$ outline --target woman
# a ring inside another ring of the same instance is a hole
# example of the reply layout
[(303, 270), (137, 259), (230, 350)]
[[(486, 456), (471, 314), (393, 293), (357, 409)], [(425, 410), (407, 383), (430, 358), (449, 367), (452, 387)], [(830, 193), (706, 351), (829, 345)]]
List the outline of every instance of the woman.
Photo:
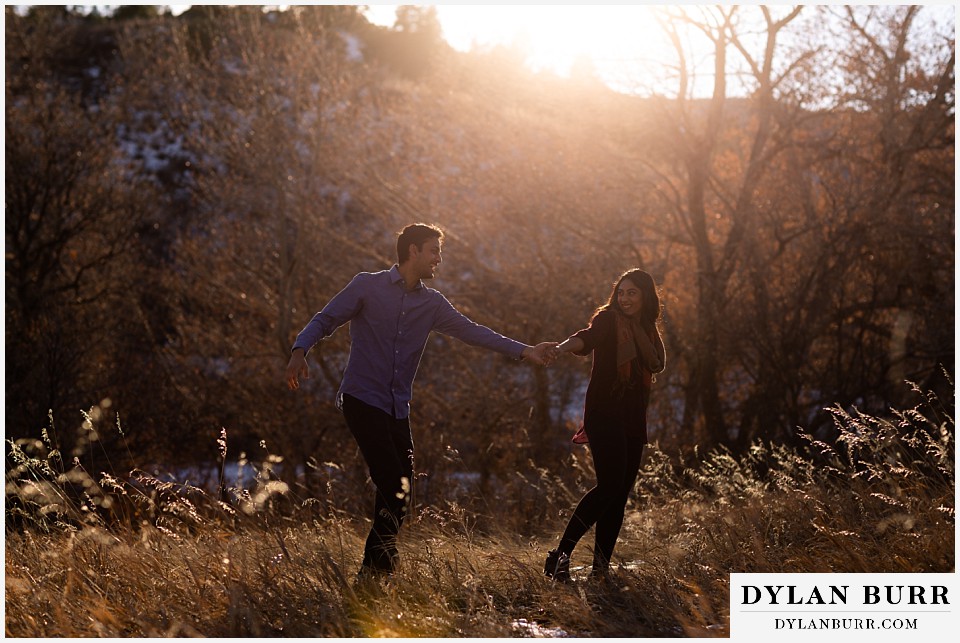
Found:
[(570, 581), (570, 556), (577, 543), (590, 527), (596, 525), (592, 576), (604, 576), (607, 572), (624, 516), (626, 501), (638, 474), (643, 448), (647, 440), (646, 415), (653, 374), (661, 372), (665, 364), (664, 347), (657, 327), (661, 313), (661, 304), (653, 278), (645, 271), (634, 269), (622, 274), (614, 286), (608, 302), (595, 312), (588, 328), (578, 331), (554, 349), (555, 354), (569, 352), (584, 356), (593, 352), (593, 365), (585, 399), (583, 424), (573, 441), (588, 444), (594, 461), (598, 483), (582, 497), (568, 523), (557, 548), (548, 553), (544, 570), (546, 576), (562, 581)]

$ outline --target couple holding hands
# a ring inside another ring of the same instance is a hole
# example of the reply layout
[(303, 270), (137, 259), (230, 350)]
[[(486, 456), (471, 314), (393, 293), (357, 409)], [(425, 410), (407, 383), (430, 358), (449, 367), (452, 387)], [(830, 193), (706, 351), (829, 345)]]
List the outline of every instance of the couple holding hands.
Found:
[(413, 476), (413, 444), (409, 420), (413, 381), (429, 335), (434, 330), (470, 344), (546, 366), (566, 352), (584, 356), (593, 353), (593, 365), (585, 399), (583, 424), (572, 440), (590, 445), (598, 483), (581, 498), (556, 547), (548, 553), (543, 573), (559, 581), (570, 581), (570, 554), (587, 530), (596, 525), (592, 577), (606, 575), (622, 523), (627, 498), (635, 483), (646, 440), (646, 413), (653, 375), (663, 370), (666, 356), (658, 330), (661, 308), (657, 287), (649, 274), (636, 268), (618, 277), (608, 302), (595, 313), (588, 326), (561, 342), (545, 342), (532, 346), (510, 339), (465, 317), (439, 292), (422, 284), (433, 277), (441, 261), (442, 231), (435, 226), (417, 223), (404, 227), (397, 239), (398, 263), (388, 270), (358, 274), (312, 318), (295, 340), (285, 375), (288, 388), (298, 390), (300, 377), (310, 377), (305, 355), (314, 345), (350, 321), (351, 350), (336, 400), (367, 464), (376, 490), (373, 524), (366, 541), (359, 579), (393, 573), (398, 563), (397, 534), (406, 513)]

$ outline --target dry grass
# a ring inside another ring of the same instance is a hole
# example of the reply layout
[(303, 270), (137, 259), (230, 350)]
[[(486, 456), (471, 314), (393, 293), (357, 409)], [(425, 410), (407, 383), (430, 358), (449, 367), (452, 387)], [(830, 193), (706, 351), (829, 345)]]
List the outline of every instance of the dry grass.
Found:
[(358, 588), (353, 583), (357, 557), (362, 547), (361, 525), (330, 520), (315, 525), (228, 532), (213, 529), (177, 539), (151, 528), (118, 536), (96, 526), (63, 535), (28, 532), (7, 535), (6, 633), (10, 636), (45, 637), (126, 636), (301, 636), (505, 637), (531, 633), (534, 622), (541, 631), (593, 636), (648, 636), (725, 632), (724, 599), (720, 578), (706, 581), (718, 585), (706, 593), (691, 578), (674, 578), (652, 564), (618, 572), (610, 582), (556, 585), (538, 573), (546, 550), (534, 541), (455, 537), (434, 524), (416, 524), (404, 532), (402, 568), (393, 578), (376, 587)]
[[(575, 570), (575, 583), (557, 585), (540, 575), (542, 562), (562, 526), (562, 515), (536, 536), (522, 536), (508, 527), (479, 529), (475, 515), (454, 504), (413, 514), (401, 533), (403, 562), (395, 577), (374, 587), (355, 588), (353, 580), (368, 523), (311, 499), (299, 499), (265, 472), (250, 491), (232, 490), (223, 503), (213, 494), (152, 478), (143, 472), (123, 481), (104, 474), (98, 481), (75, 465), (64, 472), (47, 437), (33, 444), (10, 444), (7, 478), (6, 635), (19, 637), (158, 636), (436, 637), (629, 636), (720, 637), (728, 635), (728, 576), (730, 572), (946, 572), (954, 570), (953, 418), (934, 400), (884, 419), (835, 410), (839, 439), (831, 446), (811, 440), (805, 451), (757, 444), (745, 458), (714, 452), (695, 465), (677, 465), (653, 447), (616, 551), (620, 567), (607, 582), (588, 581), (585, 569)], [(590, 564), (590, 535), (572, 557), (575, 569)], [(556, 502), (558, 495), (550, 475), (540, 472), (544, 502)], [(568, 514), (565, 500), (553, 514)]]

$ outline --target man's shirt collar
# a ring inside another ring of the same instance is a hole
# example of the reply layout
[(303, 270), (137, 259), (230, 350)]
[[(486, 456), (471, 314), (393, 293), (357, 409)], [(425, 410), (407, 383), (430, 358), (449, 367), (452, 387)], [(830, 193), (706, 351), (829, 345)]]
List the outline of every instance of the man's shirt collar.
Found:
[[(389, 272), (392, 285), (393, 284), (405, 284), (405, 280), (401, 273), (400, 273), (398, 264), (394, 264)], [(417, 280), (416, 284), (413, 288), (413, 290), (417, 290), (424, 287), (422, 280)]]

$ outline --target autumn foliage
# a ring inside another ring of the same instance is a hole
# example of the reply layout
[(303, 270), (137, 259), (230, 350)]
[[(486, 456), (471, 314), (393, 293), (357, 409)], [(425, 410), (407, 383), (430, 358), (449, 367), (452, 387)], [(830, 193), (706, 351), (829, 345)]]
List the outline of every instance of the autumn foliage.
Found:
[[(536, 620), (584, 635), (723, 635), (723, 576), (731, 571), (946, 571), (953, 567), (954, 195), (954, 31), (921, 6), (660, 8), (653, 14), (673, 55), (657, 78), (639, 78), (615, 92), (584, 68), (569, 78), (527, 70), (520, 49), (499, 46), (462, 54), (446, 45), (431, 8), (404, 7), (393, 30), (371, 25), (355, 5), (287, 8), (197, 6), (177, 17), (146, 7), (125, 7), (108, 18), (59, 7), (5, 8), (5, 225), (7, 508), (7, 634), (23, 636), (151, 635), (509, 635), (548, 599)], [(411, 578), (429, 579), (418, 593), (401, 588), (364, 604), (346, 586), (369, 498), (365, 469), (333, 400), (350, 346), (343, 329), (310, 353), (312, 376), (297, 394), (286, 390), (281, 373), (297, 330), (358, 272), (389, 268), (399, 228), (417, 220), (445, 229), (444, 262), (434, 285), (470, 318), (527, 343), (562, 339), (585, 325), (623, 270), (641, 266), (662, 286), (667, 368), (654, 385), (649, 421), (651, 445), (628, 522), (623, 557), (648, 566), (622, 580), (629, 595), (661, 596), (654, 606), (591, 594), (601, 618), (536, 574), (544, 537), (593, 479), (588, 453), (568, 440), (578, 426), (589, 362), (569, 356), (546, 370), (432, 336), (416, 379), (412, 421), (417, 450)], [(96, 581), (133, 565), (141, 578), (178, 578), (179, 604), (209, 608), (137, 621), (122, 597), (154, 603), (156, 586), (127, 586), (108, 602)], [(51, 561), (39, 553), (66, 533), (68, 558)], [(324, 599), (287, 591), (307, 574)], [(69, 625), (80, 612), (94, 613), (95, 629)], [(414, 612), (424, 617), (412, 626), (396, 614)], [(57, 599), (64, 582), (75, 602)]]

